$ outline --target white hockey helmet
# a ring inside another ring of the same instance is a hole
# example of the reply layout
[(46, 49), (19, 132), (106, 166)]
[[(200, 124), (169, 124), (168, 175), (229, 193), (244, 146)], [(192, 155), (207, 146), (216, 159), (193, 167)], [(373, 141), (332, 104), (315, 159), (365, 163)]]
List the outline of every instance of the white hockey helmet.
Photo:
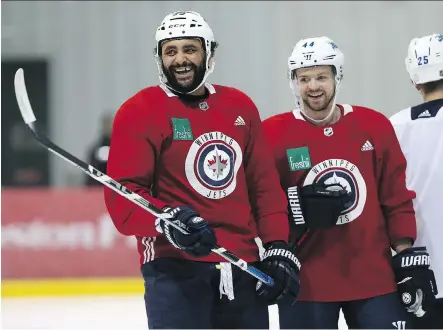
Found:
[(321, 122), (329, 118), (332, 113), (335, 106), (335, 101), (338, 89), (343, 78), (344, 55), (340, 50), (334, 41), (327, 37), (323, 36), (324, 37), (314, 37), (300, 40), (294, 47), (291, 54), (288, 59), (289, 79), (290, 88), (292, 89), (296, 100), (296, 104), (303, 112), (303, 105), (297, 85), (294, 81), (295, 77), (294, 70), (301, 68), (328, 65), (335, 67), (335, 82), (336, 80), (335, 95), (333, 105), (330, 112), (327, 117), (321, 120), (315, 120), (308, 117), (310, 119), (317, 122)]
[(214, 35), (212, 30), (204, 18), (199, 13), (192, 11), (177, 11), (167, 15), (163, 20), (155, 33), (156, 45), (154, 52), (155, 59), (158, 67), (160, 82), (166, 84), (167, 80), (162, 69), (161, 50), (162, 43), (170, 39), (197, 38), (201, 40), (206, 53), (206, 69), (205, 74), (201, 82), (191, 93), (196, 90), (204, 84), (209, 74), (213, 72), (215, 62), (210, 59), (212, 53), (212, 49), (216, 47)]
[(412, 39), (409, 44), (407, 56), (405, 60), (406, 68), (410, 77), (414, 84), (422, 84), (443, 79), (443, 35), (435, 33), (427, 36)]

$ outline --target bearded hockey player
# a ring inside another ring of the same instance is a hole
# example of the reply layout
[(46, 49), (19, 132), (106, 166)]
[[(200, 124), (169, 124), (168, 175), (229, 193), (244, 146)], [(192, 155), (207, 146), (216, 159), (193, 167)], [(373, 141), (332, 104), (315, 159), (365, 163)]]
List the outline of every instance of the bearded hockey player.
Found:
[[(117, 112), (114, 122), (108, 163), (107, 174), (166, 212), (190, 229), (190, 235), (185, 235), (109, 189), (105, 189), (105, 202), (116, 228), (124, 235), (136, 235), (144, 279), (146, 310), (150, 329), (209, 328), (268, 328), (268, 304), (295, 301), (299, 290), (299, 263), (287, 246), (289, 236), (287, 202), (284, 192), (279, 183), (278, 174), (266, 143), (258, 111), (251, 99), (238, 89), (206, 83), (207, 78), (214, 68), (214, 53), (217, 45), (212, 30), (200, 14), (188, 11), (171, 13), (164, 18), (157, 30), (155, 55), (161, 84), (143, 89), (125, 102)], [(255, 278), (210, 252), (216, 243), (269, 274), (275, 281), (275, 286), (259, 285)], [(266, 252), (261, 262), (255, 237), (261, 237)]]
[[(274, 116), (264, 121), (263, 126), (278, 168), (281, 183), (288, 196), (290, 213), (293, 220), (291, 226), (291, 243), (304, 236), (306, 243), (298, 249), (298, 256), (303, 266), (300, 274), (301, 292), (298, 300), (293, 306), (279, 305), (280, 328), (337, 328), (341, 308), (349, 328), (403, 328), (406, 324), (406, 311), (402, 304), (398, 291), (401, 286), (398, 282), (409, 276), (415, 279), (423, 268), (413, 263), (405, 268), (401, 260), (421, 256), (427, 257), (426, 249), (411, 248), (416, 236), (416, 224), (412, 201), (415, 195), (405, 187), (406, 162), (392, 126), (387, 118), (377, 111), (368, 108), (346, 104), (336, 104), (336, 97), (344, 75), (344, 56), (334, 41), (327, 37), (303, 39), (296, 44), (288, 60), (291, 88), (294, 93), (297, 107), (292, 111)], [(392, 259), (391, 248), (399, 253)], [(303, 234), (308, 231), (307, 238)]]
[[(417, 194), (414, 204), (418, 224), (416, 246), (427, 246), (436, 282), (432, 278), (428, 279), (433, 285), (423, 288), (414, 288), (415, 278), (404, 282), (405, 302), (412, 328), (428, 329), (426, 328), (443, 329), (443, 293), (437, 290), (443, 287), (443, 246), (442, 242), (443, 224), (443, 217), (440, 210), (443, 197), (441, 190), (443, 183), (443, 174), (441, 167), (443, 160), (443, 34), (433, 34), (410, 40), (406, 61), (407, 71), (413, 84), (423, 97), (423, 103), (406, 109), (399, 112), (390, 118), (407, 161), (406, 179), (408, 188), (414, 190)], [(423, 260), (423, 268), (427, 268), (429, 261)]]

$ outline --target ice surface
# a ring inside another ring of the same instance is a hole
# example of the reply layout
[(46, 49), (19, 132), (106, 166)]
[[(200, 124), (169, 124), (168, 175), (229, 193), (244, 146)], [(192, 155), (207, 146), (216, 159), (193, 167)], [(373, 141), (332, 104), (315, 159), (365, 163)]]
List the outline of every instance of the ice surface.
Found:
[[(75, 329), (114, 330), (120, 329), (143, 330), (148, 329), (145, 311), (143, 296), (132, 296), (76, 296), (45, 298), (38, 297), (34, 298), (3, 298), (1, 303), (2, 315), (2, 329), (12, 329), (71, 330)], [(276, 306), (270, 306), (270, 329), (279, 329), (278, 320), (278, 312)], [(339, 329), (347, 329), (346, 322), (341, 318)]]

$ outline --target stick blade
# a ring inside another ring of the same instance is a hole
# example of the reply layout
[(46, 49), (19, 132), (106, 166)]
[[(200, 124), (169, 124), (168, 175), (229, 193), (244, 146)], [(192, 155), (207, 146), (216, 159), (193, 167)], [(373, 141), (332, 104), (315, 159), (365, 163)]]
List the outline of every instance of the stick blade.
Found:
[(36, 121), (36, 119), (30, 103), (26, 88), (24, 76), (24, 72), (22, 68), (21, 68), (16, 71), (14, 80), (14, 84), (16, 97), (17, 101), (22, 117), (26, 124), (30, 124)]

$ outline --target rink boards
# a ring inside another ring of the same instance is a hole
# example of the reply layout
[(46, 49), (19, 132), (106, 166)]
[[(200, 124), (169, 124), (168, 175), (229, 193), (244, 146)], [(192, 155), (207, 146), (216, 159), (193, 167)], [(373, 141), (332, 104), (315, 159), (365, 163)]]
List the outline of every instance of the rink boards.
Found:
[(136, 241), (134, 237), (126, 237), (117, 232), (108, 214), (104, 203), (103, 188), (55, 189), (2, 189), (2, 259), (2, 297), (83, 294), (130, 294), (143, 292), (143, 282), (139, 268), (139, 258), (136, 248)]

